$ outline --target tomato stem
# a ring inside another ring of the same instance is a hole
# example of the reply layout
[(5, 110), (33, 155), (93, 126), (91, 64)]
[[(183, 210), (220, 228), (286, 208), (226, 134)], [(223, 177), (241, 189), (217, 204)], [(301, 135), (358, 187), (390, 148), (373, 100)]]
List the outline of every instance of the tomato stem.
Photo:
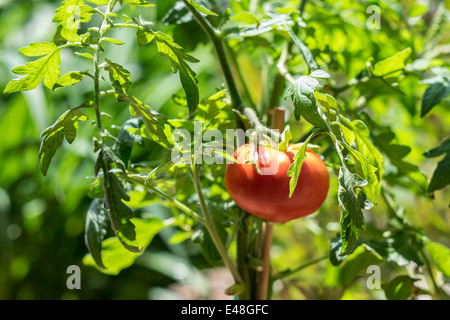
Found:
[[(235, 228), (237, 231), (236, 243), (237, 245), (237, 267), (243, 279), (245, 287), (245, 290), (239, 294), (239, 300), (248, 300), (252, 297), (251, 288), (252, 286), (250, 281), (251, 277), (250, 272), (248, 259), (249, 245), (249, 234), (242, 229), (248, 229), (248, 222), (249, 214), (241, 209), (239, 207), (239, 215), (238, 219), (243, 219), (236, 222)], [(242, 225), (241, 227), (237, 226), (241, 223)]]

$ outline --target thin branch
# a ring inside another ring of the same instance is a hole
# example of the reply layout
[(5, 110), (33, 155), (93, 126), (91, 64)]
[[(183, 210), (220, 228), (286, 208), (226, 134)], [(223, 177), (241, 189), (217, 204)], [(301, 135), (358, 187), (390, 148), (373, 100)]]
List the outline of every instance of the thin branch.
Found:
[(301, 17), (303, 13), (307, 2), (307, 0), (301, 0), (299, 7), (300, 15)]
[(200, 216), (184, 204), (171, 196), (167, 194), (158, 188), (152, 186), (146, 185), (145, 187), (150, 191), (162, 197), (171, 203), (181, 211), (194, 219), (204, 225), (206, 225), (206, 221)]
[(193, 165), (190, 170), (194, 185), (199, 198), (200, 206), (204, 216), (205, 220), (205, 225), (213, 241), (215, 246), (224, 262), (226, 266), (232, 275), (236, 283), (243, 284), (242, 278), (236, 267), (230, 257), (222, 241), (219, 236), (216, 228), (213, 222), (212, 217), (207, 206), (200, 183), (197, 169), (195, 165)]
[(325, 255), (325, 256), (315, 259), (309, 262), (299, 266), (293, 269), (285, 270), (287, 271), (280, 272), (273, 277), (273, 281), (279, 280), (283, 278), (285, 278), (291, 276), (296, 273), (310, 266), (318, 263), (328, 258), (328, 255)]
[(256, 110), (256, 105), (252, 97), (246, 81), (243, 74), (238, 61), (233, 50), (229, 47), (227, 43), (225, 41), (224, 46), (227, 53), (228, 51), (228, 56), (229, 56), (235, 68), (235, 70), (239, 78), (240, 82), (241, 86), (242, 84), (243, 93), (245, 97), (251, 108)]
[(226, 54), (224, 46), (222, 42), (222, 36), (219, 30), (215, 29), (206, 18), (202, 15), (193, 7), (189, 4), (187, 0), (183, 0), (187, 8), (193, 15), (196, 20), (202, 28), (207, 35), (214, 47), (220, 64), (222, 69), (229, 92), (231, 97), (231, 101), (234, 108), (241, 110), (242, 108), (242, 101), (233, 76)]

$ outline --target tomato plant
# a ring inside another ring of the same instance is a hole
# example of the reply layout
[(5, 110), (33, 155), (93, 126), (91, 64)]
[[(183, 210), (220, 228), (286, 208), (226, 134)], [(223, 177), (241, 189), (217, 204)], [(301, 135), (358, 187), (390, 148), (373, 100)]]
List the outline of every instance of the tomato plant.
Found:
[[(28, 121), (41, 130), (41, 139), (23, 161), (38, 158), (41, 184), (58, 188), (48, 206), (32, 188), (24, 188), (37, 197), (22, 205), (21, 181), (31, 174), (11, 159), (1, 177), (13, 209), (17, 207), (30, 227), (28, 239), (44, 239), (55, 230), (84, 239), (82, 263), (84, 269), (119, 280), (129, 269), (149, 268), (148, 278), (161, 273), (179, 286), (189, 284), (200, 297), (212, 298), (197, 280), (205, 269), (227, 270), (226, 287), (221, 296), (242, 299), (302, 299), (357, 298), (382, 299), (449, 298), (450, 269), (448, 194), (450, 180), (449, 115), (450, 72), (448, 67), (449, 9), (445, 1), (367, 3), (350, 1), (202, 0), (66, 0), (52, 4), (51, 33), (43, 39), (28, 39), (7, 66), (18, 78), (5, 77), (4, 96), (8, 110), (30, 108), (30, 118), (5, 111), (1, 134), (8, 135), (13, 122), (23, 135), (38, 136), (25, 130)], [(48, 226), (33, 219), (55, 203), (70, 213), (64, 226)], [(26, 258), (7, 264), (18, 278), (25, 277), (31, 269)], [(167, 283), (159, 282), (138, 297), (159, 298), (160, 286), (176, 296)], [(382, 270), (374, 285), (362, 280), (374, 266)], [(27, 147), (13, 139), (0, 150), (4, 154)], [(5, 232), (11, 240), (20, 232), (13, 228)], [(35, 234), (42, 227), (51, 231), (38, 238)], [(70, 199), (79, 183), (81, 191)], [(137, 278), (130, 282), (144, 286)], [(23, 169), (23, 176), (13, 174)]]

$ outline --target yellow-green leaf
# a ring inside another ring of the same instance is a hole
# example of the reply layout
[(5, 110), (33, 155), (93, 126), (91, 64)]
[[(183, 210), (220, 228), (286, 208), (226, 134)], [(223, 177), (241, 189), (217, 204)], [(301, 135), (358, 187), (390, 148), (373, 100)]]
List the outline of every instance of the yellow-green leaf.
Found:
[(19, 75), (24, 75), (23, 78), (11, 80), (7, 85), (3, 93), (11, 93), (19, 91), (25, 91), (35, 89), (44, 79), (44, 84), (47, 88), (52, 89), (60, 75), (60, 64), (61, 60), (60, 55), (60, 49), (55, 45), (45, 43), (40, 45), (36, 44), (33, 44), (29, 47), (21, 49), (21, 52), (27, 55), (34, 56), (40, 55), (39, 52), (41, 49), (45, 56), (36, 60), (30, 62), (23, 66), (18, 66), (11, 71)]
[(187, 0), (188, 3), (200, 12), (205, 14), (208, 15), (217, 16), (217, 14), (198, 4), (196, 1), (192, 0)]
[(67, 73), (59, 78), (53, 87), (53, 91), (60, 87), (70, 86), (75, 84), (82, 80), (84, 78), (84, 74), (80, 72), (77, 72), (73, 71)]
[(435, 242), (431, 241), (426, 243), (426, 247), (438, 269), (443, 273), (445, 277), (450, 278), (450, 248), (447, 247), (442, 244)]
[(385, 59), (378, 62), (374, 65), (373, 74), (376, 76), (385, 77), (389, 76), (391, 77), (396, 76), (403, 71), (407, 59), (410, 55), (412, 51), (410, 47), (403, 50), (390, 57)]

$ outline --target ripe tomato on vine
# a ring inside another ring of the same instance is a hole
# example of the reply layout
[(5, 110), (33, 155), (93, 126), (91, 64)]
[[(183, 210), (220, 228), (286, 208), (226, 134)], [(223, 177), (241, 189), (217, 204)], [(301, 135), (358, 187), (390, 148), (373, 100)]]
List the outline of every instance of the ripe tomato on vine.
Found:
[[(225, 186), (231, 197), (239, 207), (252, 214), (272, 222), (283, 223), (312, 214), (318, 210), (324, 202), (328, 193), (330, 178), (326, 167), (320, 156), (310, 149), (306, 148), (306, 156), (302, 166), (297, 186), (290, 198), (290, 191), (288, 171), (298, 150), (294, 144), (289, 145), (286, 151), (280, 151), (274, 148), (266, 146), (258, 146), (256, 150), (256, 164), (245, 163), (249, 160), (250, 147), (248, 143), (238, 148), (234, 154), (237, 163), (228, 164), (225, 173)], [(255, 166), (259, 167), (259, 173)]]

